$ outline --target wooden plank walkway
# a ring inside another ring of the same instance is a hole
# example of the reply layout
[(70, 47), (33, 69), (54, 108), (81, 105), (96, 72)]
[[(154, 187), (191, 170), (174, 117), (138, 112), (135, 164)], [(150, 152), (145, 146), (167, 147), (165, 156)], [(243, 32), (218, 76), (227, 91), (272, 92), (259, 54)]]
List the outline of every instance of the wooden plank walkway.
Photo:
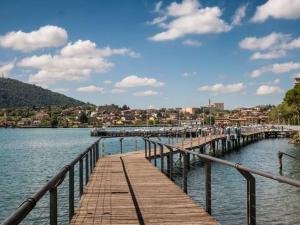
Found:
[(86, 188), (73, 217), (70, 225), (113, 224), (176, 224), (205, 224), (210, 225), (219, 223), (201, 208), (175, 184), (171, 181), (148, 161), (144, 157), (144, 152), (140, 151), (121, 155), (108, 156), (98, 160), (94, 171)]

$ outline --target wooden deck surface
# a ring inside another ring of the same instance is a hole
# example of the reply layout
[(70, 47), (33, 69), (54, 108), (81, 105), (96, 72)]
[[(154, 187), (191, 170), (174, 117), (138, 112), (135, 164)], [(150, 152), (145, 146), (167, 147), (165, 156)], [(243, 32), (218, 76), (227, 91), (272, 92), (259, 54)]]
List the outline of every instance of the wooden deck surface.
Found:
[(215, 219), (205, 212), (205, 210), (197, 206), (195, 202), (178, 187), (148, 161), (144, 157), (144, 152), (136, 152), (120, 155), (109, 156), (98, 160), (97, 164), (76, 210), (70, 225), (77, 225), (84, 224), (88, 225), (95, 224), (167, 224), (173, 225), (196, 224), (219, 224)]

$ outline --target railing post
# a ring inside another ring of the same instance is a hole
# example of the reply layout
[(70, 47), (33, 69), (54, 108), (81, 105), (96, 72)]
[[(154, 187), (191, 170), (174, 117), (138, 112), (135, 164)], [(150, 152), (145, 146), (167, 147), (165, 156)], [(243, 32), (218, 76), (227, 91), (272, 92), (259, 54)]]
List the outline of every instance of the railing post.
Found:
[(182, 186), (184, 193), (188, 194), (187, 193), (187, 178), (188, 164), (187, 166), (188, 162), (187, 164), (188, 159), (187, 155), (189, 155), (189, 153), (185, 153), (184, 151), (183, 156), (184, 157), (183, 164), (183, 173), (182, 182), (183, 188)]
[(96, 162), (99, 158), (99, 141), (97, 141), (96, 144)]
[(85, 179), (87, 185), (89, 178), (89, 153), (87, 152), (85, 157), (85, 161), (86, 171), (85, 170), (86, 174)]
[(50, 192), (50, 225), (57, 225), (57, 187), (53, 187), (49, 192)]
[(144, 139), (145, 147), (145, 158), (147, 158), (147, 153), (148, 149), (147, 151), (147, 145), (148, 147), (146, 139)]
[(168, 165), (167, 169), (168, 173), (168, 177), (172, 180), (173, 166), (173, 151), (172, 147), (167, 146), (167, 147), (169, 150), (169, 152), (167, 158), (167, 165)]
[(96, 144), (94, 144), (93, 151), (93, 166), (95, 169), (97, 159), (96, 158), (96, 154), (97, 156), (96, 151)]
[(79, 164), (79, 185), (80, 197), (83, 193), (83, 158), (81, 158)]
[(238, 169), (238, 170), (243, 176), (247, 181), (247, 225), (256, 225), (256, 190), (255, 177), (249, 172)]
[(154, 143), (154, 165), (157, 166), (157, 145), (154, 141), (153, 145)]
[(148, 141), (148, 148), (149, 154), (148, 152), (149, 162), (151, 159), (151, 143), (152, 142)]
[(205, 164), (206, 181), (205, 183), (206, 189), (206, 210), (210, 215), (211, 213), (211, 163), (210, 161), (206, 161)]
[(93, 169), (93, 159), (92, 148), (89, 149), (90, 159), (90, 175), (92, 173)]
[(161, 161), (160, 159), (161, 163), (161, 172), (165, 171), (164, 170), (164, 163), (163, 150), (163, 145), (160, 144), (160, 151)]
[(120, 138), (120, 152), (122, 155), (123, 151), (123, 138)]
[(74, 167), (72, 164), (69, 168), (69, 220), (70, 222), (74, 214)]

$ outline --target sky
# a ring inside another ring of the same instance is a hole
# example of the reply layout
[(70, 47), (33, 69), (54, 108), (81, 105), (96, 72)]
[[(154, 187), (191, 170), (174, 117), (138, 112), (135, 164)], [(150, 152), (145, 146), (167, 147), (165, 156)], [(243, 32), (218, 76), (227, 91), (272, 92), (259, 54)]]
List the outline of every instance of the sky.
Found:
[(0, 0), (0, 75), (40, 86), (80, 100), (98, 105), (109, 104), (128, 105), (132, 108), (197, 107), (208, 104), (209, 99), (213, 102), (224, 102), (227, 109), (265, 104), (277, 104), (281, 102), (286, 91), (293, 86), (294, 77), (300, 76), (300, 0), (243, 0), (239, 1), (213, 0), (154, 1), (146, 0), (113, 1), (105, 0), (60, 1), (30, 0), (25, 1), (9, 0)]

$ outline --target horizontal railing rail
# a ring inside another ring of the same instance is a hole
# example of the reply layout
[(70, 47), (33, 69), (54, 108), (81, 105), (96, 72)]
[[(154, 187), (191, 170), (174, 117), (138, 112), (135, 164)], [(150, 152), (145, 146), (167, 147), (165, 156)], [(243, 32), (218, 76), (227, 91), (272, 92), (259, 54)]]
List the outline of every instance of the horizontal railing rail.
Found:
[[(161, 157), (161, 163), (160, 167), (162, 172), (165, 171), (164, 164), (164, 157), (167, 157), (167, 175), (172, 181), (173, 161), (173, 154), (180, 152), (179, 153), (183, 156), (182, 179), (182, 188), (185, 193), (189, 192), (188, 191), (188, 185), (187, 180), (188, 174), (188, 170), (190, 166), (190, 155), (196, 156), (205, 163), (205, 194), (206, 210), (210, 215), (212, 206), (211, 201), (211, 182), (212, 178), (211, 169), (211, 163), (217, 163), (229, 167), (236, 169), (247, 181), (247, 225), (256, 225), (256, 183), (254, 175), (256, 175), (270, 179), (300, 188), (300, 181), (279, 175), (272, 174), (272, 173), (244, 166), (238, 163), (235, 163), (225, 160), (208, 155), (196, 152), (173, 146), (146, 138), (144, 138), (145, 148), (145, 157), (150, 161), (154, 158), (154, 165), (158, 165), (156, 161), (158, 157)], [(154, 150), (152, 155), (152, 144)], [(157, 147), (161, 148), (158, 151)], [(168, 152), (164, 151), (168, 149)]]
[(67, 174), (69, 175), (69, 194), (68, 198), (69, 204), (69, 220), (71, 220), (74, 214), (74, 186), (75, 182), (74, 177), (74, 168), (79, 162), (79, 191), (80, 197), (83, 193), (84, 187), (84, 180), (83, 182), (84, 174), (84, 162), (85, 164), (85, 184), (88, 184), (89, 177), (95, 167), (96, 163), (100, 156), (99, 147), (99, 143), (102, 138), (100, 138), (90, 146), (67, 165), (65, 166), (54, 176), (42, 187), (38, 191), (28, 198), (11, 214), (2, 222), (2, 225), (16, 225), (23, 221), (28, 214), (34, 209), (39, 200), (49, 192), (50, 196), (49, 213), (50, 225), (57, 225), (58, 218), (57, 205), (58, 192), (57, 190), (59, 186), (64, 180)]

